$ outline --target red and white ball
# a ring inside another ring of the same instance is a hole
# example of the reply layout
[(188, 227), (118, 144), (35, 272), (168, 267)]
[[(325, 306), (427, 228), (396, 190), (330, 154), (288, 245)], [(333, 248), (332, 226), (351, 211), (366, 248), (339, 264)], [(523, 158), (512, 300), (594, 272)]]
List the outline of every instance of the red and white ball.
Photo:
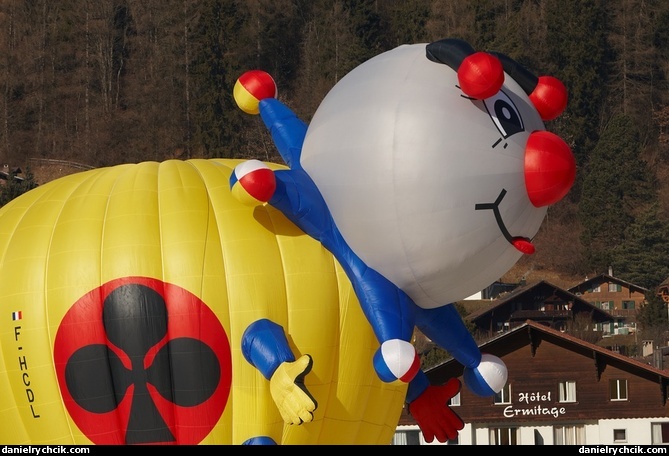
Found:
[(269, 98), (276, 98), (278, 94), (278, 90), (275, 81), (268, 73), (261, 70), (251, 70), (241, 75), (236, 82), (233, 90), (233, 94), (235, 101), (241, 110), (246, 113), (255, 115), (259, 114), (259, 103), (262, 99)]

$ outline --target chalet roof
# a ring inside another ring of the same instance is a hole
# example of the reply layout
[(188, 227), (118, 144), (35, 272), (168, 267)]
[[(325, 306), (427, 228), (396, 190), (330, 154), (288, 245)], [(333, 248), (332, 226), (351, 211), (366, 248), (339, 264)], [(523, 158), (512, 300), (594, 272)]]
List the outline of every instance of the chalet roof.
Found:
[[(660, 369), (653, 366), (617, 353), (533, 321), (528, 319), (524, 324), (502, 334), (480, 345), (481, 352), (492, 354), (501, 358), (505, 355), (516, 351), (543, 339), (572, 351), (581, 353), (591, 357), (596, 363), (615, 364), (620, 368), (638, 376), (650, 379), (659, 383), (669, 381), (669, 371)], [(425, 371), (432, 384), (442, 384), (452, 377), (460, 377), (463, 372), (463, 366), (453, 358)]]
[(10, 176), (11, 175), (12, 175), (14, 180), (21, 181), (26, 180), (21, 176), (18, 175), (22, 173), (22, 171), (19, 167), (12, 169), (11, 173), (7, 171), (0, 171), (0, 179), (4, 180), (8, 180)]
[(508, 305), (513, 301), (537, 295), (543, 302), (553, 296), (561, 300), (574, 303), (575, 311), (588, 311), (592, 313), (593, 320), (598, 322), (613, 321), (614, 317), (607, 312), (591, 304), (582, 298), (547, 281), (543, 280), (517, 288), (509, 293), (504, 295), (493, 301), (488, 307), (480, 308), (467, 315), (466, 320), (474, 322), (493, 312), (498, 309)]
[(650, 290), (613, 276), (609, 274), (599, 274), (572, 287), (567, 290), (574, 293), (586, 291), (602, 283), (616, 283), (625, 286), (633, 291), (637, 291), (644, 294)]
[(658, 286), (658, 290), (656, 291), (661, 292), (663, 288), (664, 289), (668, 291), (669, 291), (669, 277), (668, 277)]

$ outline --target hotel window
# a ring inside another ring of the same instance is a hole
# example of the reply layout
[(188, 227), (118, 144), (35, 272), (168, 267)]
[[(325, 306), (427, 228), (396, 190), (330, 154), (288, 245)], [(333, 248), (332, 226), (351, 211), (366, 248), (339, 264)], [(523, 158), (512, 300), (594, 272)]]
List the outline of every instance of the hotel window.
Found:
[(652, 444), (669, 444), (669, 422), (662, 423), (651, 423), (652, 437)]
[(601, 285), (597, 285), (597, 286), (592, 287), (591, 292), (599, 292), (601, 291), (600, 286)]
[(490, 428), (490, 445), (518, 445), (518, 429), (514, 427), (505, 427), (501, 428)]
[(563, 426), (554, 426), (554, 445), (566, 445), (585, 444), (585, 430), (583, 425), (567, 425)]
[(420, 430), (407, 430), (405, 431), (396, 431), (393, 437), (392, 445), (420, 445)]
[(623, 401), (628, 399), (627, 386), (627, 379), (609, 379), (610, 401)]
[(622, 287), (620, 284), (610, 283), (608, 285), (608, 291), (611, 292), (618, 292), (622, 291)]
[(619, 443), (623, 443), (627, 442), (626, 431), (625, 429), (615, 429), (614, 428), (613, 433), (614, 442)]
[(448, 405), (451, 406), (459, 406), (461, 405), (460, 398), (460, 392), (457, 393), (457, 394), (450, 399), (449, 398)]
[(494, 399), (494, 404), (497, 405), (507, 404), (511, 404), (511, 390), (510, 385), (508, 382), (501, 391), (495, 394)]
[(565, 381), (559, 383), (559, 402), (563, 403), (568, 402), (576, 402), (576, 382), (572, 381)]

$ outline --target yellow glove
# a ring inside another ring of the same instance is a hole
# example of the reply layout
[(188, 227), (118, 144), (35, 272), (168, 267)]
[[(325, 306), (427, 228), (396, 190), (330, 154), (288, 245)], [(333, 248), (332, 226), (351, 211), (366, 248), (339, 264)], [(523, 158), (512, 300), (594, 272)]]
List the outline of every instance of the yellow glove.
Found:
[(313, 413), (317, 407), (317, 403), (306, 388), (304, 384), (304, 377), (311, 371), (313, 363), (312, 358), (308, 355), (304, 355), (294, 362), (282, 362), (270, 378), (270, 391), (273, 399), (285, 422), (289, 424), (301, 424), (304, 422), (311, 422), (313, 419)]

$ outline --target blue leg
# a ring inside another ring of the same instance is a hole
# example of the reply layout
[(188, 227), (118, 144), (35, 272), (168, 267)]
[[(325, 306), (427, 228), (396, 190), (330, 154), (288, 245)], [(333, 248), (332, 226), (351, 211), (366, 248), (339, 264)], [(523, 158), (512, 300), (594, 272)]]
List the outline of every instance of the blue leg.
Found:
[(453, 303), (433, 309), (417, 309), (416, 314), (416, 324), (423, 333), (434, 342), (446, 350), (459, 362), (466, 367), (475, 367), (480, 363), (481, 355), (479, 348), (464, 323), (456, 308)]
[(446, 350), (459, 362), (465, 367), (463, 375), (465, 384), (471, 391), (480, 396), (485, 397), (491, 396), (500, 391), (506, 383), (507, 377), (507, 369), (503, 362), (497, 357), (490, 355), (482, 355), (476, 343), (464, 324), (461, 317), (452, 303), (444, 306), (432, 309), (417, 309), (416, 324), (426, 336)]

